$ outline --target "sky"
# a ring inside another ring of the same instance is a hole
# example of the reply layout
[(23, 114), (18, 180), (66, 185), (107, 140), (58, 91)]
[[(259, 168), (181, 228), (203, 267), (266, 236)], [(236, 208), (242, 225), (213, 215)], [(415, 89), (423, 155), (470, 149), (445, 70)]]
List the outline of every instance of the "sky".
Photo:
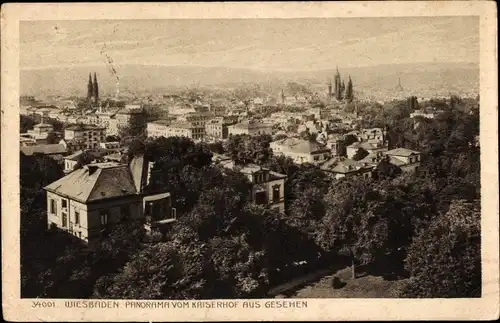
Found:
[(64, 66), (87, 66), (106, 65), (110, 58), (115, 65), (133, 64), (173, 66), (205, 66), (288, 71), (330, 69), (336, 66), (348, 67), (430, 62), (479, 63), (479, 21), (478, 17), (402, 17), (398, 18), (337, 18), (315, 19), (265, 19), (153, 20), (25, 21), (20, 23), (20, 69), (39, 69)]

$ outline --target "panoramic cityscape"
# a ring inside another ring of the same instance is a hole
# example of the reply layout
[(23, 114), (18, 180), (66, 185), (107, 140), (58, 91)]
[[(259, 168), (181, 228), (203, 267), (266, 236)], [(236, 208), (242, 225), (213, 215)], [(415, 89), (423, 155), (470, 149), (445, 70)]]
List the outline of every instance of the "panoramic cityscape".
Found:
[(293, 298), (481, 298), (481, 274), (479, 90), (479, 17), (444, 17), (271, 19), (24, 21), (20, 23), (20, 186), (21, 298), (108, 299), (284, 299), (282, 306), (301, 307)]

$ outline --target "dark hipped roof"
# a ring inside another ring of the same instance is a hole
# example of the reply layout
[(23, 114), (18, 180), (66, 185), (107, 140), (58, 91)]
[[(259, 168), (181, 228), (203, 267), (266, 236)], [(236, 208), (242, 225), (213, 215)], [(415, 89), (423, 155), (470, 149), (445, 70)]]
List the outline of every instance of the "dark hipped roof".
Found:
[(52, 183), (45, 187), (47, 191), (66, 196), (84, 203), (128, 195), (137, 193), (133, 180), (132, 175), (127, 165), (114, 163), (98, 163), (84, 166), (83, 168), (79, 169)]

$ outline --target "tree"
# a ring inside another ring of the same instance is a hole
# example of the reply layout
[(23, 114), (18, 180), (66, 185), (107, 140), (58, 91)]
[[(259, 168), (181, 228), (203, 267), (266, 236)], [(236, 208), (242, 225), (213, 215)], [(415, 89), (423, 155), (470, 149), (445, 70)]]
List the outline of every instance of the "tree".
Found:
[(105, 139), (106, 142), (118, 142), (120, 141), (120, 137), (116, 135), (107, 135)]
[(118, 131), (118, 137), (122, 139), (122, 141), (125, 140), (137, 137), (143, 140), (146, 138), (146, 124), (143, 122), (138, 121), (140, 120), (136, 120), (136, 121), (125, 126), (119, 126)]
[(309, 141), (315, 141), (316, 139), (316, 134), (310, 132), (309, 128), (306, 128), (306, 130), (301, 132), (299, 135), (301, 139)]
[(51, 132), (47, 134), (46, 140), (47, 144), (56, 144), (58, 141), (59, 137), (55, 132)]
[(448, 212), (435, 219), (428, 228), (423, 231), (415, 239), (409, 249), (405, 265), (411, 276), (403, 291), (401, 296), (412, 297), (481, 297), (481, 282), (480, 213), (478, 201), (471, 203), (459, 200), (454, 200), (451, 205)]
[(48, 124), (52, 125), (54, 131), (58, 132), (62, 131), (64, 127), (64, 123), (56, 119), (50, 118), (48, 118), (47, 121)]
[(267, 259), (266, 251), (262, 250), (255, 250), (248, 244), (245, 234), (239, 236), (227, 239), (217, 237), (210, 240), (209, 244), (211, 252), (210, 258), (220, 283), (218, 287), (219, 293), (224, 291), (221, 296), (242, 298), (257, 297), (264, 295), (267, 291), (269, 284), (267, 269)]
[(34, 126), (36, 122), (35, 121), (32, 117), (23, 115), (20, 115), (20, 133), (26, 133), (28, 130), (33, 129)]
[(77, 168), (80, 168), (91, 163), (95, 160), (95, 158), (92, 154), (87, 151), (82, 151), (82, 152), (77, 158)]
[(26, 156), (20, 153), (20, 197), (21, 201), (20, 205), (21, 209), (21, 237), (27, 237), (38, 234), (45, 229), (47, 224), (46, 215), (46, 199), (44, 187), (60, 178), (64, 175), (62, 168), (56, 161), (49, 157), (43, 156)]
[(324, 217), (326, 212), (326, 205), (324, 201), (324, 193), (316, 187), (307, 187), (299, 196), (290, 203), (289, 213), (286, 219), (287, 224), (295, 228), (306, 235), (311, 239), (315, 239), (321, 221)]
[(141, 138), (137, 137), (131, 137), (123, 139), (122, 138), (121, 144), (125, 147), (127, 147), (127, 154), (126, 152), (127, 158), (131, 160), (133, 157), (138, 156), (144, 155), (146, 152), (146, 145), (145, 141)]
[(205, 269), (207, 248), (196, 244), (196, 240), (189, 244), (176, 244), (170, 241), (151, 245), (134, 255), (118, 274), (113, 276), (105, 283), (101, 282), (101, 289), (99, 297), (118, 299), (191, 299), (210, 298), (211, 292), (206, 286), (209, 278)]
[(375, 172), (378, 178), (379, 179), (383, 180), (384, 179), (393, 178), (397, 176), (402, 172), (401, 168), (391, 163), (390, 162), (387, 158), (383, 158), (377, 165), (375, 169)]
[(350, 134), (345, 137), (340, 146), (339, 153), (340, 156), (344, 156), (344, 158), (347, 154), (347, 152), (346, 147), (356, 142), (358, 142), (358, 138), (354, 135), (352, 134)]
[(379, 260), (396, 251), (409, 242), (411, 231), (410, 220), (406, 213), (401, 212), (401, 200), (393, 196), (401, 196), (400, 190), (386, 190), (386, 183), (373, 186), (368, 180), (361, 180), (354, 182), (341, 181), (326, 195), (325, 200), (328, 206), (326, 208), (327, 212), (316, 238), (318, 243), (325, 251), (338, 250), (346, 252), (351, 260), (352, 277), (356, 279), (356, 272), (355, 267), (357, 263), (367, 264)]
[(299, 166), (294, 163), (293, 159), (290, 159), (292, 158), (281, 155), (277, 155), (279, 156), (272, 156), (267, 162), (264, 166), (269, 168), (271, 170), (282, 174), (286, 174), (289, 178), (293, 176), (293, 175), (299, 168)]
[(272, 151), (269, 145), (273, 138), (269, 135), (264, 134), (255, 136), (241, 135), (230, 136), (224, 145), (224, 149), (226, 152), (232, 159), (235, 163), (240, 164), (255, 163), (261, 165), (267, 162), (272, 155)]
[(225, 178), (223, 183), (218, 187), (211, 188), (202, 192), (194, 208), (179, 221), (179, 225), (186, 225), (196, 232), (201, 241), (206, 241), (216, 236), (227, 236), (234, 221), (238, 221), (241, 214), (241, 210), (249, 199), (251, 187), (247, 179), (238, 173), (229, 171), (227, 175), (231, 178)]
[(40, 231), (26, 239), (21, 236), (21, 294), (25, 297), (43, 297), (54, 298), (58, 297), (69, 298), (82, 298), (87, 297), (85, 286), (88, 285), (89, 269), (81, 242), (76, 240), (73, 236), (55, 229), (47, 232)]
[(211, 152), (219, 154), (223, 154), (224, 152), (224, 148), (222, 142), (218, 141), (217, 142), (209, 143), (208, 146)]
[(191, 139), (183, 137), (161, 137), (154, 140), (145, 141), (145, 156), (148, 160), (169, 166), (179, 165), (182, 166), (190, 165), (199, 168), (209, 165), (211, 163), (212, 155), (209, 148), (206, 144), (202, 143), (195, 144)]
[(362, 148), (358, 148), (355, 154), (353, 155), (352, 159), (356, 161), (358, 161), (364, 158), (369, 155), (368, 151)]

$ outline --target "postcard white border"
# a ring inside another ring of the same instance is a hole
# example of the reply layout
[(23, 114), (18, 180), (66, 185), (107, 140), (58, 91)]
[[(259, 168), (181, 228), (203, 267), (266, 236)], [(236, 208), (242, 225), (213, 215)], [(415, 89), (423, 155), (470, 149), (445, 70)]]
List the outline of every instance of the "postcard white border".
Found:
[[(186, 321), (307, 320), (436, 320), (494, 319), (499, 317), (499, 234), (498, 194), (497, 71), (497, 29), (496, 6), (494, 2), (485, 1), (373, 2), (360, 2), (214, 3), (125, 3), (3, 4), (1, 8), (1, 70), (1, 119), (2, 221), (2, 257), (3, 311), (5, 320), (14, 321)], [(19, 20), (136, 19), (265, 18), (375, 17), (402, 16), (462, 16), (466, 15), (480, 16), (480, 38), (481, 160), (483, 295), (481, 299), (307, 299), (308, 308), (304, 309), (279, 309), (262, 307), (258, 309), (227, 308), (203, 309), (184, 308), (178, 309), (136, 309), (130, 308), (110, 309), (77, 309), (64, 307), (64, 300), (55, 300), (56, 308), (33, 308), (33, 300), (20, 299), (19, 246), (19, 140)]]

